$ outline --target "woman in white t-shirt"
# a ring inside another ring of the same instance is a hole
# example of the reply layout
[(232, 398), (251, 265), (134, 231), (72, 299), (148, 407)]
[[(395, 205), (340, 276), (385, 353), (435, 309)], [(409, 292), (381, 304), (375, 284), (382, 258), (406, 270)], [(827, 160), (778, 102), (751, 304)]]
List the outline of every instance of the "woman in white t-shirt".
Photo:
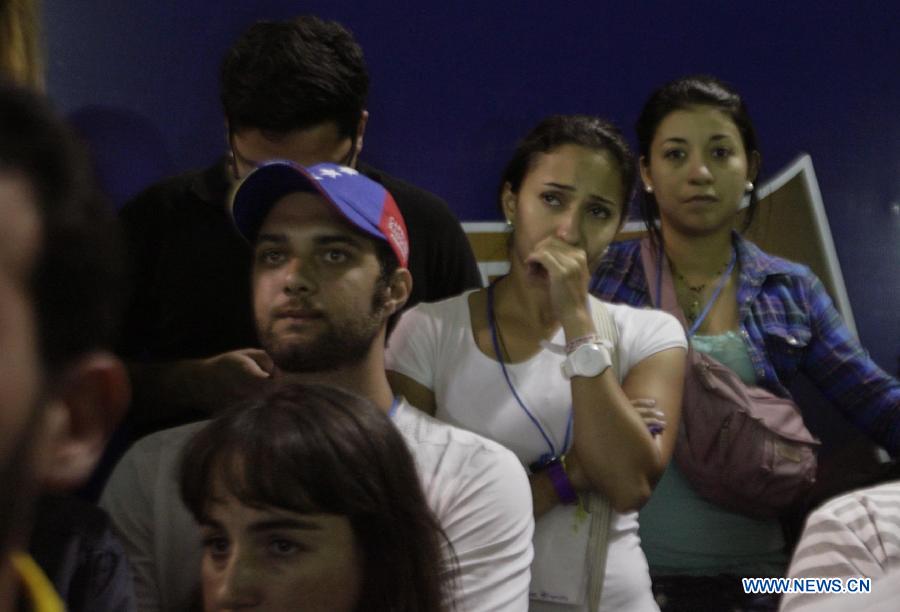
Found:
[[(637, 532), (637, 509), (645, 503), (671, 456), (677, 430), (686, 342), (682, 328), (674, 318), (662, 312), (605, 304), (618, 337), (614, 348), (596, 333), (604, 305), (587, 293), (589, 275), (622, 225), (634, 178), (633, 160), (621, 134), (606, 122), (588, 116), (553, 116), (540, 123), (519, 145), (501, 180), (500, 206), (513, 230), (510, 246), (510, 273), (490, 286), (433, 304), (421, 304), (404, 314), (391, 338), (386, 361), (393, 390), (426, 412), (507, 445), (530, 470), (538, 534), (565, 509), (573, 529), (561, 529), (548, 548), (537, 544), (532, 573), (532, 610), (555, 609), (562, 601), (576, 606), (564, 608), (590, 610), (589, 577), (596, 558), (583, 543), (565, 540), (590, 516), (575, 508), (580, 492), (598, 492), (614, 509), (609, 529), (608, 557), (599, 610), (657, 610)], [(608, 366), (615, 359), (617, 372)]]

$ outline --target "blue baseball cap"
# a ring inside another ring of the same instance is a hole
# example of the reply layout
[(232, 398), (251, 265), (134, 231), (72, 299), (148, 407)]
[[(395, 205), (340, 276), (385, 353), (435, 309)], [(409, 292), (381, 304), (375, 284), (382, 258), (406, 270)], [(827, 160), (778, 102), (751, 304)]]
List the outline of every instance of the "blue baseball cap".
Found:
[(246, 176), (239, 185), (232, 200), (232, 217), (239, 232), (250, 242), (254, 242), (265, 218), (271, 209), (282, 197), (295, 192), (316, 192), (330, 203), (354, 226), (366, 233), (387, 242), (396, 255), (401, 267), (408, 267), (409, 241), (405, 222), (391, 194), (380, 184), (364, 176), (352, 168), (331, 163), (324, 163), (306, 167), (284, 160), (274, 160), (263, 163)]

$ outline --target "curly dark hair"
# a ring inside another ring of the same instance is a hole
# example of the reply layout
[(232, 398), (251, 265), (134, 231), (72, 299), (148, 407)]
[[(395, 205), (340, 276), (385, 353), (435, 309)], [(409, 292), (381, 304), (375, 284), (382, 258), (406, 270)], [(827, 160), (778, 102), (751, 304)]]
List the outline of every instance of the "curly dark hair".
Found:
[(342, 137), (352, 137), (365, 106), (369, 83), (369, 78), (361, 49), (349, 31), (335, 21), (325, 21), (313, 16), (302, 16), (286, 21), (260, 21), (250, 27), (226, 54), (221, 69), (221, 102), (231, 131), (252, 128), (279, 133), (308, 128), (329, 121), (335, 122)]

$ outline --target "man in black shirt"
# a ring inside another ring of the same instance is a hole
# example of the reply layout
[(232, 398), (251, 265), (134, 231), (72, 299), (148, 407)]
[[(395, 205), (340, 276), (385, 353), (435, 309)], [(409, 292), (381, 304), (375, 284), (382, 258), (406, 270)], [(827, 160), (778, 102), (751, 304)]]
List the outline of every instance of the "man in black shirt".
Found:
[(408, 224), (411, 246), (409, 269), (413, 277), (412, 295), (407, 305), (445, 298), (481, 284), (476, 262), (459, 223), (441, 199), (358, 161), (368, 117), (365, 105), (369, 79), (360, 47), (342, 25), (302, 16), (286, 22), (260, 22), (251, 27), (226, 54), (221, 73), (221, 99), (225, 114), (229, 152), (227, 157), (200, 173), (187, 174), (155, 184), (124, 207), (122, 214), (134, 266), (135, 292), (126, 320), (121, 353), (130, 360), (135, 392), (131, 418), (139, 433), (196, 419), (266, 385), (271, 364), (255, 339), (248, 282), (250, 266), (250, 248), (233, 228), (227, 207), (232, 186), (263, 160), (286, 159), (305, 166), (325, 161), (352, 166), (390, 190)]

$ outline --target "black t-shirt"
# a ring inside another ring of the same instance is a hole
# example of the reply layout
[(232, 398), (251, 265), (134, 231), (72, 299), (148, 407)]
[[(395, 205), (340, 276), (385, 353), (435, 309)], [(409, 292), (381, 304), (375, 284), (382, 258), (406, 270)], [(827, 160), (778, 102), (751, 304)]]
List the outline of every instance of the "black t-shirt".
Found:
[[(155, 362), (204, 357), (235, 349), (257, 346), (250, 296), (251, 248), (235, 230), (226, 206), (230, 183), (224, 161), (202, 171), (185, 174), (151, 186), (122, 209), (121, 214), (133, 269), (133, 295), (127, 312), (119, 352), (128, 359)], [(406, 221), (410, 242), (409, 270), (413, 278), (413, 290), (407, 308), (421, 301), (436, 301), (482, 284), (475, 259), (459, 222), (442, 199), (361, 163), (358, 170), (389, 189)]]

